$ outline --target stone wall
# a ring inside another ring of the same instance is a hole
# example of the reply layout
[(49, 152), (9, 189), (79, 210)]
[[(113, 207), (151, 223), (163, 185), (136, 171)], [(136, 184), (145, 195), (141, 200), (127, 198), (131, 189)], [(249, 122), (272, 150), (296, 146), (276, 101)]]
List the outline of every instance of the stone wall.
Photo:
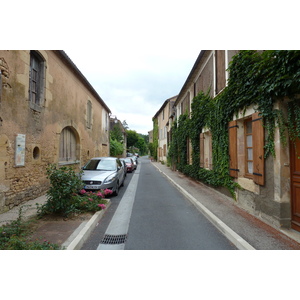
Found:
[[(46, 169), (48, 165), (54, 163), (60, 165), (59, 160), (60, 137), (62, 130), (66, 127), (72, 128), (78, 137), (78, 156), (76, 161), (73, 165), (77, 170), (86, 163), (88, 159), (94, 156), (109, 156), (109, 131), (105, 125), (110, 111), (98, 94), (89, 85), (75, 66), (71, 62), (64, 58), (62, 51), (39, 51), (45, 60), (45, 79), (44, 102), (39, 110), (32, 109), (29, 99), (29, 85), (30, 51), (8, 51), (0, 50), (0, 63), (2, 84), (0, 102), (0, 213), (9, 210), (14, 206), (37, 197), (45, 193), (50, 185), (46, 175)], [(25, 166), (16, 166), (15, 155), (17, 147), (16, 138), (18, 134), (25, 135)], [(92, 107), (92, 115), (91, 126), (87, 127), (87, 104), (90, 100)]]

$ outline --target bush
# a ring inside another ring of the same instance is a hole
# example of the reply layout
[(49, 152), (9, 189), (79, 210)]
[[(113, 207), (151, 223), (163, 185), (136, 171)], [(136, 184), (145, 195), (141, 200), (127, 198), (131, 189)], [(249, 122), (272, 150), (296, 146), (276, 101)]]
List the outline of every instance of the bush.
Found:
[(61, 214), (66, 216), (71, 213), (76, 211), (75, 204), (75, 200), (73, 196), (83, 187), (83, 183), (80, 178), (71, 167), (62, 167), (57, 169), (56, 165), (52, 164), (47, 168), (47, 176), (50, 180), (50, 187), (46, 194), (47, 198), (47, 202), (45, 204), (38, 208), (38, 214), (42, 215), (45, 214), (50, 214), (54, 213)]
[(62, 167), (58, 169), (55, 165), (50, 165), (47, 169), (47, 174), (50, 181), (50, 187), (47, 193), (47, 202), (41, 206), (38, 206), (38, 215), (40, 216), (48, 214), (59, 214), (67, 217), (67, 215), (84, 212), (94, 212), (105, 208), (107, 201), (103, 198), (107, 195), (113, 192), (109, 190), (94, 192), (86, 192), (83, 188), (84, 184), (81, 180), (81, 171), (78, 175), (71, 167)]
[(110, 155), (114, 157), (118, 156), (123, 154), (124, 149), (124, 145), (120, 142), (111, 138), (110, 141)]

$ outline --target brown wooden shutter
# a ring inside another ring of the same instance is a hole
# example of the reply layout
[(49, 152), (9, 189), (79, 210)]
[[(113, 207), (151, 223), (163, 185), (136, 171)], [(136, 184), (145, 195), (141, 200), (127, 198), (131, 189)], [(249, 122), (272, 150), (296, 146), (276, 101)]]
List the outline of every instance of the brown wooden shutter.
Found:
[(200, 167), (203, 168), (204, 168), (204, 133), (201, 133), (200, 136)]
[(229, 172), (230, 176), (237, 178), (239, 169), (238, 169), (237, 150), (237, 131), (238, 125), (237, 127), (237, 122), (236, 120), (234, 121), (229, 122), (228, 131), (229, 129), (229, 162), (230, 160)]
[(254, 182), (260, 185), (264, 185), (265, 178), (264, 173), (264, 129), (262, 123), (262, 117), (258, 115), (260, 114), (257, 112), (252, 115), (252, 121), (253, 143), (253, 178)]
[(210, 131), (209, 133), (210, 138), (209, 143), (209, 154), (210, 152), (209, 157), (209, 169), (212, 170), (213, 170), (212, 153), (213, 153), (212, 150), (212, 135)]

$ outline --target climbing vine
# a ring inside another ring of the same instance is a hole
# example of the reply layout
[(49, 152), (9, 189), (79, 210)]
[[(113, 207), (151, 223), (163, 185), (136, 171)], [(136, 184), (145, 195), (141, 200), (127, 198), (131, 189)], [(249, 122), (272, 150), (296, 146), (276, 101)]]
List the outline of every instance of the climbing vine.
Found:
[(150, 155), (156, 160), (157, 160), (158, 142), (158, 120), (157, 118), (153, 118), (153, 142), (148, 145), (150, 151)]
[[(288, 131), (291, 141), (300, 138), (300, 101), (297, 96), (300, 92), (300, 51), (294, 50), (282, 50), (252, 51), (241, 51), (233, 57), (228, 69), (230, 74), (227, 87), (216, 98), (211, 98), (208, 93), (201, 91), (193, 100), (191, 118), (186, 115), (181, 115), (173, 125), (172, 132), (172, 138), (167, 160), (179, 170), (192, 177), (214, 186), (226, 186), (234, 197), (234, 189), (238, 186), (229, 175), (228, 136), (228, 122), (232, 120), (234, 115), (251, 105), (255, 105), (256, 110), (260, 112), (267, 132), (265, 144), (265, 158), (270, 155), (275, 156), (275, 146), (274, 142), (275, 130), (278, 125), (282, 143), (286, 145), (286, 131)], [(213, 170), (207, 170), (200, 167), (200, 143), (200, 133), (207, 127), (212, 133), (212, 148)], [(279, 101), (284, 101), (285, 97), (289, 99), (287, 117), (281, 110), (274, 108), (274, 102)], [(186, 156), (187, 150), (187, 137), (192, 142), (192, 164), (188, 165)]]

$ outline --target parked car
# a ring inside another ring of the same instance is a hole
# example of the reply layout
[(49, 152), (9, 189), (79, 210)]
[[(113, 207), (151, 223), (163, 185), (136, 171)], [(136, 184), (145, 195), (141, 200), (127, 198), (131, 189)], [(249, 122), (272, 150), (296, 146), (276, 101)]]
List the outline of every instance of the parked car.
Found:
[(91, 190), (95, 191), (103, 189), (109, 189), (113, 191), (114, 195), (118, 195), (119, 191), (119, 187), (124, 185), (125, 173), (123, 166), (121, 162), (118, 158), (110, 157), (96, 157), (89, 160), (87, 164), (82, 168), (83, 173), (81, 178), (85, 185), (84, 188), (86, 190)]
[(123, 166), (125, 173), (125, 178), (127, 174), (127, 168), (126, 163), (124, 159), (125, 158), (120, 158), (120, 160)]
[(123, 159), (126, 164), (127, 170), (129, 172), (133, 172), (136, 168), (136, 164), (135, 166), (134, 162), (131, 157), (127, 157)]
[(133, 156), (129, 158), (133, 159), (134, 162), (137, 166), (138, 162), (138, 157), (134, 155)]

